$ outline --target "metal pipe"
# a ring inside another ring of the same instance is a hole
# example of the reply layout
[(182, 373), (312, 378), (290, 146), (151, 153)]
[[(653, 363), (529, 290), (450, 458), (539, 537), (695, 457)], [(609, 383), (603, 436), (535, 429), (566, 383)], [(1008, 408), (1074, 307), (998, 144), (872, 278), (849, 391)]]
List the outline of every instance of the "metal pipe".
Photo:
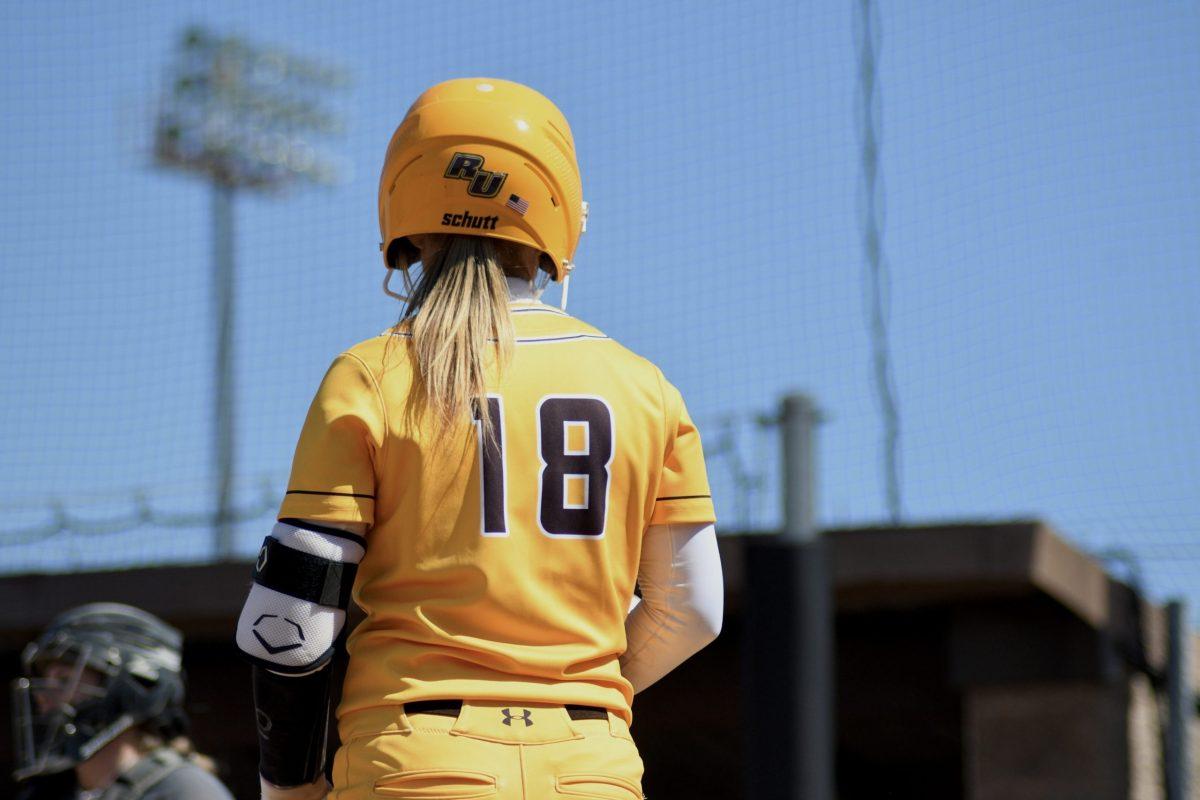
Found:
[(815, 428), (822, 420), (822, 414), (814, 401), (804, 394), (789, 394), (782, 399), (780, 420), (782, 432), (783, 490), (783, 536), (786, 541), (804, 542), (815, 541), (818, 535), (815, 523)]
[(834, 682), (833, 615), (827, 554), (815, 521), (816, 489), (815, 429), (823, 417), (814, 400), (802, 394), (790, 394), (783, 398), (781, 409), (784, 491), (784, 541), (795, 545), (798, 595), (792, 638), (795, 643), (794, 682), (793, 697), (796, 705), (793, 753), (798, 761), (792, 796), (809, 800), (834, 800), (834, 725), (833, 702)]

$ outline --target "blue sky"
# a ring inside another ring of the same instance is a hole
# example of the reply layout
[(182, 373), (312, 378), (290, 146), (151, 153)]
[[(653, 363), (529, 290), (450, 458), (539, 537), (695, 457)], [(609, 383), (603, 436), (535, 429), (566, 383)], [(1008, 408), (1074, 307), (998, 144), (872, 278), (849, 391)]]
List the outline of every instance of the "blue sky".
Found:
[[(194, 23), (340, 64), (354, 76), (354, 88), (335, 102), (350, 129), (329, 146), (348, 166), (339, 187), (237, 197), (239, 477), (244, 501), (281, 489), (300, 422), (318, 380), (335, 353), (393, 322), (398, 309), (380, 290), (375, 184), (387, 139), (410, 102), (426, 86), (449, 77), (484, 74), (530, 83), (557, 102), (573, 125), (592, 214), (572, 284), (571, 310), (658, 363), (683, 392), (711, 447), (730, 424), (743, 460), (764, 479), (762, 491), (740, 498), (723, 455), (710, 459), (719, 512), (726, 526), (770, 527), (777, 519), (776, 443), (751, 421), (792, 388), (811, 393), (830, 416), (820, 433), (819, 520), (843, 526), (883, 519), (879, 415), (871, 386), (860, 239), (860, 177), (852, 3), (431, 3), (7, 3), (0, 13), (4, 168), (0, 176), (0, 341), (3, 345), (0, 506), (17, 529), (47, 521), (52, 498), (84, 519), (123, 514), (138, 489), (162, 512), (204, 510), (210, 470), (209, 190), (200, 180), (154, 168), (148, 149), (154, 98), (182, 27)], [(880, 46), (884, 244), (890, 275), (891, 346), (901, 414), (903, 507), (909, 521), (1040, 516), (1087, 549), (1132, 548), (1158, 596), (1185, 591), (1200, 601), (1200, 413), (1200, 196), (1199, 11), (1193, 3), (886, 3)], [(204, 557), (205, 531), (151, 526), (115, 537), (59, 537), (45, 545), (0, 549), (10, 569)], [(265, 531), (263, 519), (241, 526), (239, 542), (249, 553)]]

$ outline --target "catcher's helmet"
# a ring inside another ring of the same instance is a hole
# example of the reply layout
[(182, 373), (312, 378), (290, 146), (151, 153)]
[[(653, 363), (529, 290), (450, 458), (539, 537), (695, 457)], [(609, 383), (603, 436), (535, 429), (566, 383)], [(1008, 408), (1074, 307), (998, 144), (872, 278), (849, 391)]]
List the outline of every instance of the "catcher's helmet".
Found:
[(77, 607), (58, 616), (21, 654), (25, 675), (13, 682), (17, 760), (14, 776), (19, 780), (32, 776), (61, 772), (83, 762), (122, 733), (136, 726), (167, 741), (186, 731), (186, 718), (183, 711), (184, 683), (181, 667), (182, 634), (155, 616), (134, 607), (116, 603), (95, 603)]
[(434, 86), (418, 96), (391, 138), (380, 179), (379, 210), (383, 257), (388, 268), (404, 268), (416, 260), (416, 252), (406, 237), (418, 234), (463, 234), (487, 236), (527, 245), (543, 253), (543, 268), (559, 281), (572, 270), (571, 260), (587, 221), (572, 133), (563, 115), (549, 99), (524, 85), (493, 78), (452, 79)]

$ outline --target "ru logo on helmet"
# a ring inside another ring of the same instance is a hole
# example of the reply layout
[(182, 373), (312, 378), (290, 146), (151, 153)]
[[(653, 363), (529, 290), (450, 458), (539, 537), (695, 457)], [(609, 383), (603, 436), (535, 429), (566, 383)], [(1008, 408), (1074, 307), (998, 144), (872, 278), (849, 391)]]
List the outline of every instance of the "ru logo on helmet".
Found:
[(475, 196), (487, 198), (495, 197), (499, 192), (507, 177), (507, 173), (499, 172), (493, 172), (483, 169), (484, 160), (482, 156), (457, 151), (452, 158), (444, 174), (445, 178), (458, 179), (469, 181), (468, 194)]

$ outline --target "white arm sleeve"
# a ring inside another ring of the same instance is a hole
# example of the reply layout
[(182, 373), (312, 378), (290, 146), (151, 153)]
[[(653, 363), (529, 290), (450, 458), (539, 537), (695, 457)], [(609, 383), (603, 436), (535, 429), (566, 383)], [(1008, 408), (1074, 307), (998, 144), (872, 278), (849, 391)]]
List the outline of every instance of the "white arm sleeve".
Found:
[(723, 582), (715, 529), (712, 523), (650, 526), (644, 537), (638, 579), (643, 599), (632, 606), (626, 620), (627, 649), (620, 659), (623, 674), (637, 693), (647, 688), (714, 639), (720, 633), (723, 611)]

